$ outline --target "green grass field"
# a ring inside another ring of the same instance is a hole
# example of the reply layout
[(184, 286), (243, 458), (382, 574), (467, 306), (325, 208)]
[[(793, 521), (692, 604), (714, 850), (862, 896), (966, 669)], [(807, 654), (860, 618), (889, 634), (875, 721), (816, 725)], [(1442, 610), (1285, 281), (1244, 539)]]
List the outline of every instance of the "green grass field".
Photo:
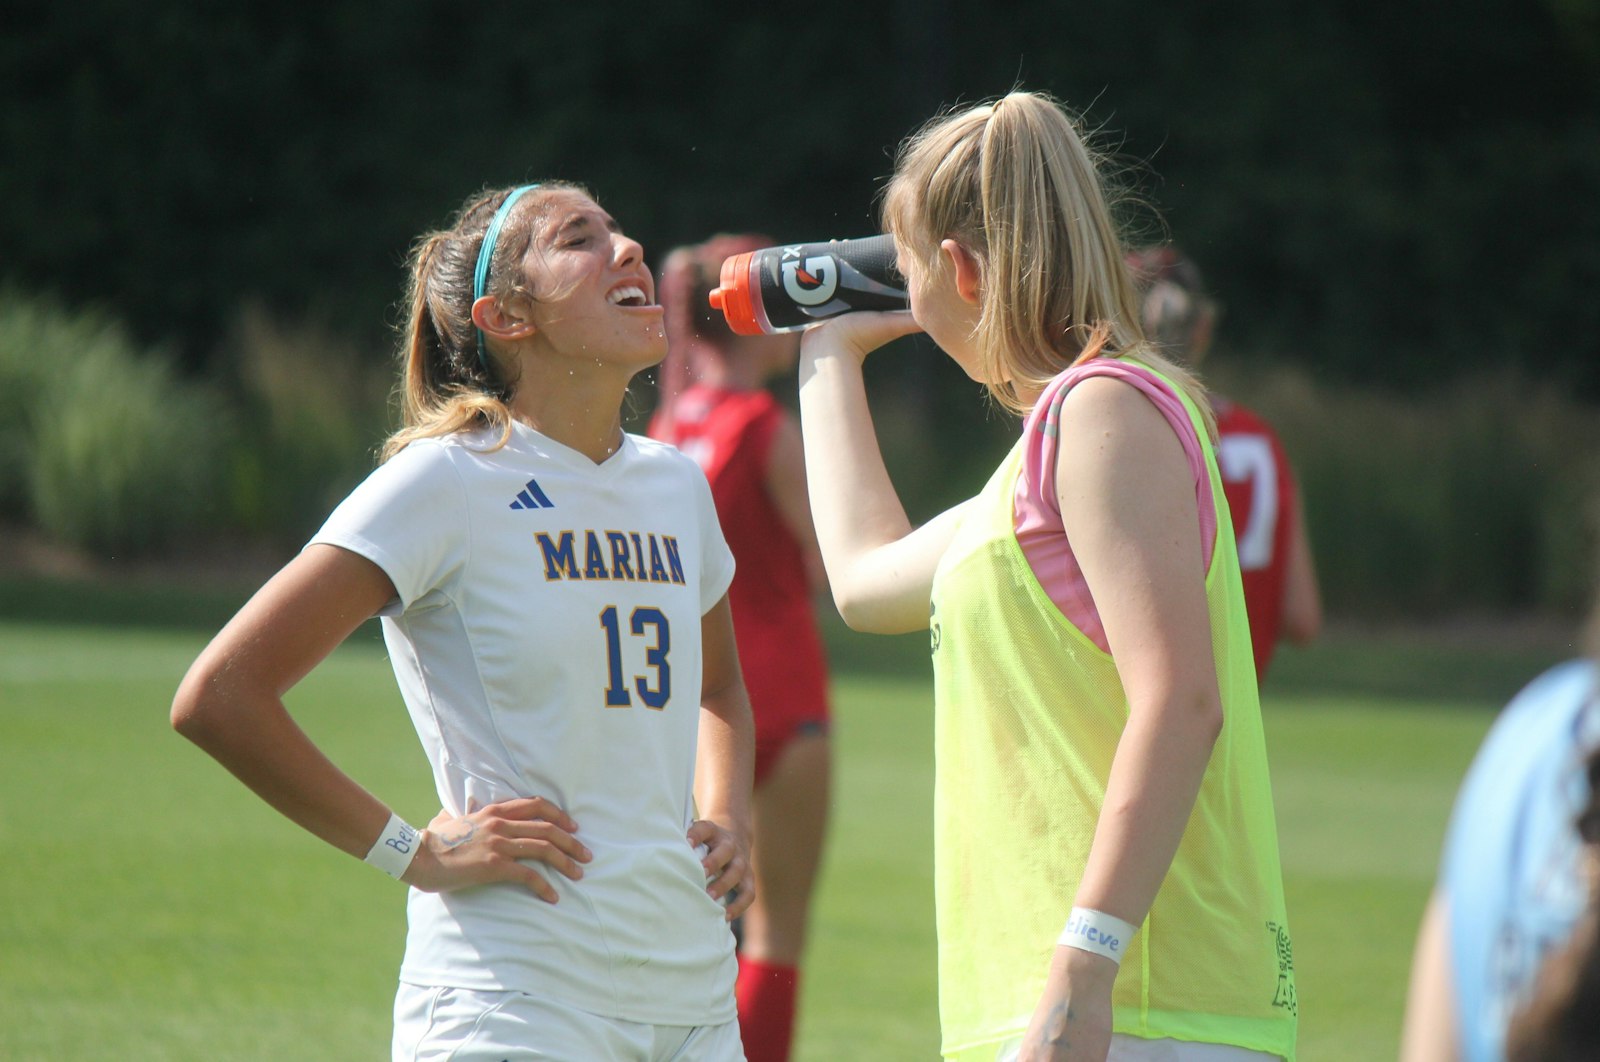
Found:
[[(375, 1059), (386, 1057), (390, 999), (403, 936), (403, 891), (383, 876), (301, 834), (168, 728), (166, 709), (178, 679), (204, 641), (208, 608), (143, 600), (137, 608), (14, 582), (0, 589), (0, 1059), (58, 1060)], [(1393, 1057), (1411, 946), (1455, 786), (1499, 703), (1561, 650), (1500, 651), (1346, 637), (1284, 658), (1265, 705), (1301, 996), (1301, 1057), (1312, 1062)], [(931, 702), (921, 638), (872, 642), (830, 634), (837, 648), (838, 775), (834, 827), (815, 918), (797, 1053), (798, 1060), (929, 1059), (938, 1056), (930, 875)], [(365, 636), (342, 649), (290, 696), (296, 716), (341, 765), (415, 822), (436, 811), (431, 784), (379, 646)]]

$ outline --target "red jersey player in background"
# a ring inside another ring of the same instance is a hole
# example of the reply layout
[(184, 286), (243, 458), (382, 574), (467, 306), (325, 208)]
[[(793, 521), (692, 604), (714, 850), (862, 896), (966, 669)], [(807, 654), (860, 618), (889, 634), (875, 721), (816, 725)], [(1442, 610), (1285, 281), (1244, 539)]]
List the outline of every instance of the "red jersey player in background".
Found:
[(808, 503), (800, 432), (796, 420), (766, 388), (767, 381), (795, 370), (798, 335), (744, 337), (733, 334), (708, 301), (726, 257), (772, 245), (773, 240), (753, 235), (724, 235), (668, 254), (657, 289), (666, 313), (668, 353), (660, 371), (660, 401), (649, 428), (651, 436), (675, 444), (699, 463), (708, 477), (722, 528), (737, 565), (730, 596), (737, 647), (757, 724), (752, 858), (756, 877), (756, 901), (742, 918), (737, 996), (741, 1030), (749, 1062), (782, 1062), (789, 1057), (808, 911), (826, 829), (830, 769), (828, 675), (812, 599), (827, 586)]
[[(1264, 678), (1280, 637), (1300, 646), (1311, 642), (1321, 630), (1322, 608), (1315, 567), (1293, 470), (1276, 434), (1263, 417), (1224, 396), (1211, 394), (1218, 430), (1217, 457), (1236, 536), (1258, 679)], [(1174, 246), (1157, 246), (1131, 252), (1128, 260), (1142, 291), (1141, 316), (1146, 335), (1171, 355), (1196, 369), (1209, 349), (1216, 318), (1216, 305), (1205, 293), (1197, 267)]]

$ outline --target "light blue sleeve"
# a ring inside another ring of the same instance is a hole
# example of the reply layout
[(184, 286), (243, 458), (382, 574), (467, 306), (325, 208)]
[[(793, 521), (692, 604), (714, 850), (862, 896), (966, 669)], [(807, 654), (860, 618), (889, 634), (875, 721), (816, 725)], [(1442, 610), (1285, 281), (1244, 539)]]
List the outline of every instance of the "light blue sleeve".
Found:
[(1574, 816), (1587, 795), (1582, 762), (1589, 748), (1580, 722), (1592, 698), (1593, 668), (1582, 661), (1561, 665), (1539, 676), (1514, 698), (1494, 724), (1469, 769), (1453, 809), (1439, 875), (1439, 888), (1448, 900), (1451, 968), (1463, 1058), (1469, 1062), (1500, 1062), (1506, 1023), (1529, 987), (1546, 952), (1567, 937), (1582, 907), (1583, 893)]

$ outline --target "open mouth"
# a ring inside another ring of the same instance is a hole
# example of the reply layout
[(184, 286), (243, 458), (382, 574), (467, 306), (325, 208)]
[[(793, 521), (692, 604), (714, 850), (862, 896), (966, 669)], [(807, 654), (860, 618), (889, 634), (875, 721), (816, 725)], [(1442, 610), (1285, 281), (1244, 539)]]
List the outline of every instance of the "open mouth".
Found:
[(608, 302), (614, 305), (638, 308), (648, 307), (652, 305), (641, 287), (634, 285), (624, 285), (611, 290), (607, 296)]

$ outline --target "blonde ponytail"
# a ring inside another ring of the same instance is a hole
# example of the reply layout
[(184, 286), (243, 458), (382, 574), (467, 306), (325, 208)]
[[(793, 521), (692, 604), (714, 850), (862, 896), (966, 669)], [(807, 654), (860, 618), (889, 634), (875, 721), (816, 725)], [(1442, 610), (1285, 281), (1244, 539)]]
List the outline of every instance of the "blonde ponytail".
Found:
[(1012, 412), (1026, 412), (1027, 401), (1065, 368), (1098, 357), (1130, 357), (1162, 373), (1193, 399), (1212, 429), (1210, 409), (1202, 386), (1192, 373), (1161, 356), (1142, 334), (1137, 296), (1101, 174), (1106, 162), (1088, 147), (1074, 120), (1057, 101), (1043, 94), (1016, 91), (1000, 99), (936, 118), (903, 144), (883, 202), (884, 226), (912, 253), (914, 269), (945, 269), (938, 245), (952, 238), (976, 258), (979, 270), (979, 317), (973, 336), (991, 396)]

